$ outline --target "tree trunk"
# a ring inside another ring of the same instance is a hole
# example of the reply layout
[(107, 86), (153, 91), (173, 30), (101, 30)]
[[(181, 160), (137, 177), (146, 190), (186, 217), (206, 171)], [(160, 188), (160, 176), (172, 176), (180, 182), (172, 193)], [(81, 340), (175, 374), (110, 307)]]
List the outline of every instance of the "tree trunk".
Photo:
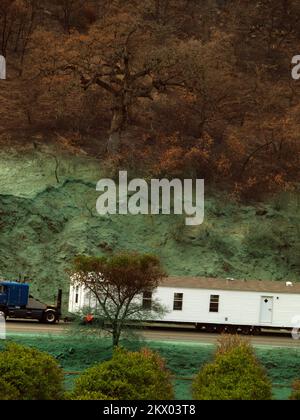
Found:
[(116, 132), (111, 132), (107, 143), (107, 151), (110, 153), (118, 153), (119, 149), (120, 151), (121, 137), (121, 132), (119, 131), (114, 131)]
[(123, 101), (119, 99), (121, 98), (117, 98), (118, 102), (113, 109), (113, 115), (111, 123), (109, 139), (108, 138), (107, 149), (109, 153), (115, 153), (119, 152), (121, 143), (121, 134), (123, 130), (125, 125), (127, 112), (126, 111), (126, 107), (123, 103)]
[(121, 327), (120, 329), (119, 325), (114, 325), (113, 328), (113, 347), (117, 347), (119, 344), (120, 337), (121, 333)]

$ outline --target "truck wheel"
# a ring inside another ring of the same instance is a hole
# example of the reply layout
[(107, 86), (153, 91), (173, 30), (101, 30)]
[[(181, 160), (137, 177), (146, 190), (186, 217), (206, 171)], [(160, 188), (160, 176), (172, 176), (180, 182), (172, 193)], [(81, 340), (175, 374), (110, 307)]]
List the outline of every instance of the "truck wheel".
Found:
[(5, 311), (1, 309), (0, 310), (0, 317), (4, 317), (3, 318), (6, 322), (7, 316), (6, 311)]
[(56, 323), (57, 318), (56, 317), (56, 313), (54, 311), (50, 310), (51, 311), (46, 311), (43, 318), (44, 322), (48, 324), (52, 324)]

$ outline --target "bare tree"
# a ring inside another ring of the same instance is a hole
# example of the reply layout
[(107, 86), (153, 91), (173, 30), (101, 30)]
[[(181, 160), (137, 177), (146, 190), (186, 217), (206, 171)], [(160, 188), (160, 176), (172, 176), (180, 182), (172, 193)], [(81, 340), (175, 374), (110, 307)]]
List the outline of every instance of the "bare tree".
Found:
[(21, 2), (14, 0), (3, 0), (0, 5), (0, 49), (3, 55), (7, 54), (8, 50), (12, 50), (16, 53), (20, 54), (21, 64), (23, 63), (25, 52), (31, 35), (34, 29), (38, 12), (40, 9), (40, 0), (24, 0)]
[[(68, 78), (73, 77), (85, 91), (93, 91), (99, 87), (102, 91), (104, 100), (110, 103), (109, 117), (110, 123), (107, 149), (112, 152), (119, 151), (121, 136), (130, 121), (130, 110), (138, 107), (140, 101), (145, 100), (154, 101), (157, 95), (167, 93), (171, 90), (186, 90), (186, 78), (184, 71), (184, 61), (186, 54), (181, 45), (176, 42), (171, 33), (150, 23), (146, 28), (138, 18), (128, 19), (127, 15), (107, 17), (91, 27), (88, 34), (72, 34), (61, 41), (59, 47), (55, 51), (52, 45), (45, 51), (48, 58), (41, 58), (42, 53), (38, 53), (41, 64), (39, 70), (42, 76), (56, 75)], [(198, 75), (196, 68), (193, 77), (197, 79)]]
[(72, 22), (75, 15), (76, 14), (81, 10), (85, 2), (84, 0), (54, 0), (54, 6), (56, 6), (56, 9), (54, 14), (57, 20), (60, 22), (65, 33), (70, 34), (72, 26)]
[(74, 271), (72, 277), (73, 282), (77, 285), (83, 285), (91, 294), (97, 302), (93, 311), (97, 319), (96, 325), (109, 332), (112, 336), (114, 346), (118, 346), (121, 334), (127, 324), (131, 322), (137, 323), (163, 313), (163, 309), (160, 304), (154, 300), (149, 299), (151, 305), (143, 306), (141, 297), (143, 293), (151, 294), (165, 274), (161, 267), (159, 259), (151, 255), (141, 255), (133, 253), (125, 253), (107, 257), (91, 257), (81, 256), (76, 258), (74, 264)]

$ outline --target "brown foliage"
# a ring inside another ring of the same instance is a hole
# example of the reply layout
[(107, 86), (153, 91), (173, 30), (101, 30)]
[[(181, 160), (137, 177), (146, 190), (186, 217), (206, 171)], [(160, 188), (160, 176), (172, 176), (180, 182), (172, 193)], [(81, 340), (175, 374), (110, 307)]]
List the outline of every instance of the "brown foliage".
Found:
[[(0, 48), (8, 63), (8, 80), (2, 83), (0, 97), (2, 130), (6, 132), (5, 138), (15, 137), (16, 127), (36, 132), (54, 130), (65, 137), (71, 132), (79, 132), (87, 151), (106, 158), (106, 162), (113, 172), (125, 168), (133, 173), (146, 176), (187, 177), (203, 177), (221, 188), (228, 187), (235, 199), (253, 199), (263, 194), (295, 188), (299, 180), (299, 140), (300, 84), (292, 81), (290, 74), (290, 59), (298, 50), (300, 6), (295, 2), (261, 0), (246, 3), (240, 0), (229, 0), (218, 6), (209, 1), (159, 0), (136, 1), (68, 0), (51, 2), (46, 0), (2, 0), (0, 7)], [(105, 156), (106, 143), (111, 154)], [(91, 136), (98, 140), (90, 143)]]

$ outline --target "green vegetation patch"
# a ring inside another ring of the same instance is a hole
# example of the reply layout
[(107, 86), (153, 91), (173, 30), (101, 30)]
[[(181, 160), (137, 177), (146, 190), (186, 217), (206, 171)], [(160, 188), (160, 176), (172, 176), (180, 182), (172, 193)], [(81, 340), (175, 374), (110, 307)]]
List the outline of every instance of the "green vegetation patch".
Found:
[[(78, 373), (102, 361), (109, 360), (112, 355), (111, 341), (107, 339), (74, 337), (70, 336), (65, 337), (45, 336), (15, 336), (14, 341), (29, 346), (35, 347), (43, 351), (47, 351), (57, 359), (66, 373), (65, 383), (68, 390), (72, 389), (73, 383)], [(134, 351), (146, 346), (156, 351), (166, 360), (166, 364), (174, 376), (176, 399), (191, 399), (191, 385), (193, 376), (197, 373), (202, 365), (212, 360), (215, 348), (213, 345), (206, 345), (191, 343), (183, 343), (149, 342), (141, 341), (129, 342), (123, 341), (123, 345), (130, 350)], [(273, 385), (273, 394), (275, 399), (287, 399), (291, 393), (291, 385), (300, 375), (300, 349), (290, 348), (268, 348), (258, 347), (256, 351), (257, 357), (266, 369)], [(4, 344), (0, 343), (0, 350)]]
[(83, 254), (99, 256), (121, 251), (134, 251), (159, 255), (167, 272), (173, 275), (191, 275), (270, 280), (298, 280), (300, 272), (298, 256), (300, 252), (300, 220), (299, 201), (296, 195), (284, 194), (271, 202), (246, 205), (229, 202), (226, 196), (206, 190), (205, 221), (201, 226), (187, 227), (181, 215), (116, 215), (98, 216), (95, 207), (97, 198), (96, 183), (103, 175), (96, 162), (88, 159), (59, 155), (58, 183), (54, 177), (55, 160), (50, 156), (32, 152), (24, 161), (23, 156), (0, 157), (0, 276), (12, 280), (20, 276), (30, 278), (33, 294), (41, 300), (52, 303), (54, 295), (59, 287), (63, 287), (65, 308), (67, 303), (69, 280), (66, 270), (76, 255)]

